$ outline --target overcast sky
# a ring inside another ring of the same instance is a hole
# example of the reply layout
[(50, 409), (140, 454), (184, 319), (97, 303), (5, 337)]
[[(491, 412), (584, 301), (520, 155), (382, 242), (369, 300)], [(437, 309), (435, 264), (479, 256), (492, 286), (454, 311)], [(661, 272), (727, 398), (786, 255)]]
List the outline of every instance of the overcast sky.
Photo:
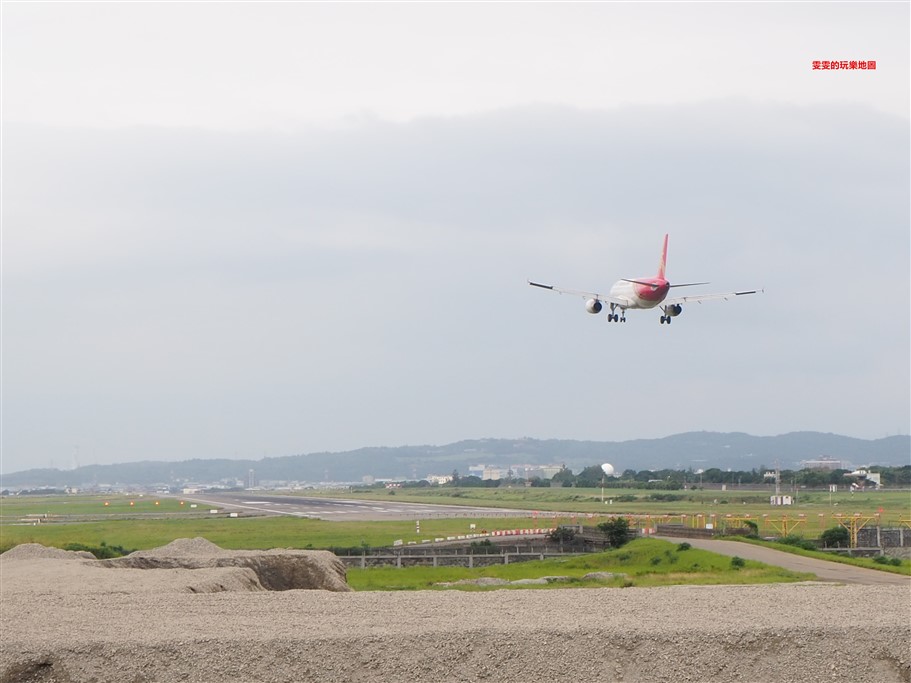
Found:
[[(308, 4), (299, 3), (2, 3), (2, 471), (153, 459), (274, 456), (384, 445), (442, 444), (466, 438), (519, 437), (618, 440), (659, 437), (690, 430), (740, 431), (763, 436), (811, 429), (871, 439), (910, 431), (909, 288), (909, 3)], [(526, 286), (529, 278), (577, 289), (604, 291), (618, 278), (653, 275), (664, 233), (670, 233), (668, 275), (672, 282), (711, 280), (703, 292), (764, 287), (764, 295), (687, 306), (671, 326), (659, 325), (657, 311), (631, 312), (624, 326), (585, 313), (583, 300)], [(876, 70), (813, 70), (813, 60), (876, 61)]]

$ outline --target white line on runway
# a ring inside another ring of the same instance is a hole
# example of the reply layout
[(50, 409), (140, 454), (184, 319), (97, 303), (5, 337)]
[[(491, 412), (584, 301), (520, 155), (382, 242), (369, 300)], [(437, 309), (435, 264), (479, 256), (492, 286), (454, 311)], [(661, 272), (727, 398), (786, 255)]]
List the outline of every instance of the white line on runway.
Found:
[(240, 503), (229, 503), (222, 501), (211, 501), (186, 497), (182, 497), (182, 499), (217, 507), (230, 508), (237, 508), (255, 510), (261, 512), (267, 512), (278, 515), (285, 516), (291, 516), (307, 518), (311, 517), (309, 513), (294, 512), (290, 512), (286, 510), (278, 510), (261, 507), (258, 506), (268, 504), (264, 502), (249, 501), (257, 506)]

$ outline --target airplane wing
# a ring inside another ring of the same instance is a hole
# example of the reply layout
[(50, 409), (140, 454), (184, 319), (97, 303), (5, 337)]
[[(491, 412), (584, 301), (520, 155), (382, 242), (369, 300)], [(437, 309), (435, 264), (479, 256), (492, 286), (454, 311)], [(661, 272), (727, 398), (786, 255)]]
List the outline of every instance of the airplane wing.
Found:
[(723, 293), (684, 296), (668, 298), (663, 301), (661, 305), (670, 305), (686, 303), (700, 303), (707, 300), (719, 300), (717, 299), (727, 300), (733, 297), (752, 294), (763, 293), (765, 290), (751, 290), (747, 291), (742, 291)]
[(630, 304), (629, 300), (622, 298), (590, 292), (575, 290), (565, 289), (550, 285), (529, 281), (528, 282), (529, 285), (556, 292), (560, 294), (567, 294), (575, 296), (579, 296), (588, 299), (596, 299), (602, 302), (611, 303), (624, 307)]

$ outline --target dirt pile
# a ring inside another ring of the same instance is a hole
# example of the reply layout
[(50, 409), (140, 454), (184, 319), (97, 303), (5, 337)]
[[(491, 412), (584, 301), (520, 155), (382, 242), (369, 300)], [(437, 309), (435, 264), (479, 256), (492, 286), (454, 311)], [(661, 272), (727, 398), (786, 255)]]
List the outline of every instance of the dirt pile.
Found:
[[(537, 590), (445, 591), (383, 593), (318, 590), (266, 591), (253, 566), (216, 566), (219, 560), (294, 557), (295, 552), (236, 553), (193, 539), (121, 559), (141, 563), (215, 563), (198, 569), (168, 568), (157, 570), (112, 567), (78, 557), (31, 557), (0, 557), (0, 625), (0, 683), (72, 683), (118, 681), (133, 683), (335, 682), (384, 683), (404, 681), (465, 682), (483, 680), (530, 683), (562, 681), (672, 682), (909, 683), (911, 679), (911, 585), (881, 586), (798, 584)], [(248, 589), (187, 591), (187, 587), (247, 581)]]
[[(163, 547), (134, 553), (122, 558), (97, 561), (91, 553), (65, 551), (36, 544), (20, 545), (0, 555), (3, 577), (9, 579), (10, 590), (37, 590), (43, 592), (51, 589), (58, 566), (49, 560), (75, 560), (67, 573), (84, 577), (75, 590), (84, 593), (97, 593), (109, 590), (140, 593), (180, 592), (201, 593), (222, 592), (277, 591), (305, 589), (345, 592), (352, 590), (347, 586), (345, 565), (333, 554), (326, 551), (278, 549), (266, 551), (225, 550), (202, 538), (177, 540)], [(102, 568), (111, 576), (103, 575)]]
[(47, 547), (43, 545), (35, 543), (28, 543), (16, 546), (5, 552), (0, 555), (0, 560), (24, 560), (47, 559), (80, 560), (96, 560), (95, 556), (86, 551), (69, 551), (51, 547)]
[(99, 561), (99, 565), (107, 568), (130, 569), (188, 569), (237, 568), (253, 570), (261, 589), (275, 591), (298, 589), (313, 589), (345, 592), (351, 590), (347, 583), (345, 566), (334, 554), (324, 551), (277, 549), (262, 551), (225, 550), (203, 538), (179, 539), (165, 546), (147, 551), (138, 551), (122, 558)]

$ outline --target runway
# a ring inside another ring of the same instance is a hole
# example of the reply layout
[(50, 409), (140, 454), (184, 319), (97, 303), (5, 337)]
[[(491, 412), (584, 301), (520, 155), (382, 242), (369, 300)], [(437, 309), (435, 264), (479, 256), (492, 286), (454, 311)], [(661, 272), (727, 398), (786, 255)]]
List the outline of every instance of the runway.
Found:
[(371, 521), (425, 519), (436, 517), (469, 517), (473, 518), (496, 517), (533, 517), (533, 512), (528, 510), (448, 505), (423, 504), (391, 501), (387, 502), (287, 495), (262, 494), (246, 491), (214, 494), (207, 493), (197, 496), (181, 496), (182, 500), (232, 511), (245, 512), (257, 511), (264, 514), (312, 518), (331, 521)]

